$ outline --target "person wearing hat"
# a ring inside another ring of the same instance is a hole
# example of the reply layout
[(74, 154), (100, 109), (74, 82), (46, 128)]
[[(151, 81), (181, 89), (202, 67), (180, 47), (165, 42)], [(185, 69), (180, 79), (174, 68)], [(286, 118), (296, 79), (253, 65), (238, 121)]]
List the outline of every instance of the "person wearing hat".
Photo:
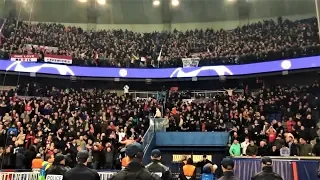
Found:
[(88, 151), (84, 150), (77, 152), (77, 156), (76, 159), (78, 163), (77, 166), (71, 169), (64, 174), (63, 179), (64, 180), (100, 180), (100, 177), (98, 173), (94, 170), (87, 167), (88, 163), (89, 155)]
[(221, 163), (222, 170), (223, 172), (223, 176), (218, 179), (221, 180), (240, 180), (237, 177), (236, 178), (233, 172), (234, 167), (234, 163), (232, 159), (228, 158), (224, 158)]
[(149, 171), (154, 173), (160, 177), (161, 177), (162, 180), (173, 180), (171, 171), (170, 171), (168, 167), (164, 165), (160, 162), (161, 158), (161, 154), (160, 150), (156, 149), (154, 149), (151, 153), (151, 160), (152, 162), (147, 165), (146, 166), (146, 167)]
[(252, 177), (251, 176), (251, 180), (283, 180), (283, 178), (278, 174), (274, 172), (273, 173), (272, 166), (272, 159), (269, 157), (264, 157), (261, 159), (262, 165), (262, 171), (256, 174)]
[(61, 175), (61, 179), (65, 173), (66, 171), (67, 173), (67, 169), (65, 167), (65, 156), (61, 154), (57, 154), (55, 157), (55, 158), (51, 167), (49, 167), (46, 171), (46, 178), (50, 177), (50, 175)]
[(129, 162), (127, 166), (119, 172), (110, 178), (110, 180), (161, 180), (161, 178), (153, 173), (149, 172), (142, 164), (143, 152), (143, 148), (141, 144), (137, 143), (132, 143), (126, 147), (125, 153), (129, 160)]

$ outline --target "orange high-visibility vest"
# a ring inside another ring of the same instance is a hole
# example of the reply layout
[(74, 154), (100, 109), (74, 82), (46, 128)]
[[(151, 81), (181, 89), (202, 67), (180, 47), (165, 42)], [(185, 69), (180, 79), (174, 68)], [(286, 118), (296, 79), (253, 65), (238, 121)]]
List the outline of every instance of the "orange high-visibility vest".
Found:
[(121, 160), (122, 167), (127, 167), (127, 166), (129, 163), (129, 157), (127, 156), (125, 157)]
[(42, 167), (43, 160), (40, 158), (36, 158), (32, 160), (32, 169), (41, 169)]
[(183, 168), (183, 172), (185, 176), (187, 176), (192, 177), (194, 174), (196, 167), (192, 165), (186, 164), (188, 165), (184, 165)]

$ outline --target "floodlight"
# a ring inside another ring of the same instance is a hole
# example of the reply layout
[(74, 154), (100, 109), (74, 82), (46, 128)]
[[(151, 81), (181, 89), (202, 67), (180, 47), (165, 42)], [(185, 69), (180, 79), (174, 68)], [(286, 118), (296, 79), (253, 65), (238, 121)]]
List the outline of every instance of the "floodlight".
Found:
[(27, 3), (27, 0), (17, 0), (25, 4)]
[(83, 3), (87, 2), (87, 0), (77, 0), (82, 3)]
[(178, 6), (180, 4), (179, 0), (171, 0), (172, 7), (173, 6)]
[(97, 0), (97, 3), (100, 5), (105, 5), (106, 4), (106, 0)]
[(160, 4), (160, 0), (154, 0), (153, 3), (154, 6), (159, 6)]

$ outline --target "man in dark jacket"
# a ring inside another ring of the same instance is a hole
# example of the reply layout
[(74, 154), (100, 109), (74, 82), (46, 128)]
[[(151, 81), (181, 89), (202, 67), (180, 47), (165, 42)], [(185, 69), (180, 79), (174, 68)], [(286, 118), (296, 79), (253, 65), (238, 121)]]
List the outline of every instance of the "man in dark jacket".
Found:
[(51, 167), (46, 170), (46, 178), (49, 179), (50, 179), (50, 175), (60, 175), (62, 179), (63, 177), (63, 175), (67, 172), (67, 168), (65, 168), (65, 156), (61, 154), (57, 154)]
[(289, 133), (286, 137), (287, 147), (289, 147), (290, 151), (290, 156), (298, 156), (298, 148), (296, 144), (294, 143), (294, 139), (293, 135)]
[(89, 155), (88, 151), (79, 151), (76, 158), (78, 163), (78, 165), (65, 173), (63, 177), (63, 180), (100, 180), (100, 177), (98, 173), (94, 170), (87, 167)]
[(233, 160), (229, 158), (224, 158), (221, 163), (221, 165), (223, 172), (223, 176), (218, 180), (240, 180), (236, 177), (235, 177), (233, 172), (234, 164)]
[(197, 162), (196, 165), (196, 166), (201, 168), (201, 175), (203, 172), (203, 167), (207, 164), (211, 164), (213, 163), (209, 160), (208, 160), (206, 155), (203, 155), (203, 157), (202, 161)]
[(109, 179), (111, 180), (160, 180), (162, 179), (158, 176), (148, 171), (142, 164), (143, 152), (143, 148), (141, 144), (137, 143), (134, 143), (127, 146), (125, 152), (129, 159), (129, 164), (123, 169), (115, 175), (114, 176)]
[(107, 169), (111, 169), (113, 168), (114, 156), (114, 151), (110, 148), (112, 147), (107, 147), (105, 150), (104, 155), (105, 153), (105, 167), (103, 168)]
[(146, 169), (147, 169), (151, 172), (159, 176), (163, 180), (173, 180), (171, 172), (168, 167), (167, 167), (160, 162), (161, 158), (161, 154), (160, 150), (156, 149), (154, 149), (151, 153), (151, 158), (152, 162), (150, 164), (146, 165)]
[(261, 161), (262, 161), (262, 171), (254, 175), (251, 179), (252, 180), (283, 180), (283, 178), (279, 175), (276, 173), (272, 171), (272, 159), (269, 157), (263, 157)]
[(19, 170), (25, 169), (25, 163), (24, 148), (19, 148), (21, 147), (17, 148), (14, 151), (14, 152), (16, 155), (16, 169), (21, 169)]

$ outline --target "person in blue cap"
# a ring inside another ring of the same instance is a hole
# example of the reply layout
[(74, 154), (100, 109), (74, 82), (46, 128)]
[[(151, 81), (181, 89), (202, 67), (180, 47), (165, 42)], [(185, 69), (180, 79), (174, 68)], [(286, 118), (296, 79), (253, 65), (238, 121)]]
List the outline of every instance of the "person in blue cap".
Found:
[(213, 165), (209, 163), (203, 166), (203, 171), (201, 172), (203, 172), (201, 176), (201, 180), (215, 180), (215, 170), (217, 169), (217, 165)]
[(129, 158), (129, 162), (127, 166), (115, 175), (110, 178), (109, 180), (161, 180), (161, 178), (153, 173), (149, 172), (143, 165), (142, 163), (142, 159), (144, 154), (142, 145), (138, 143), (132, 143), (126, 147), (125, 153), (128, 158)]
[(173, 180), (171, 171), (170, 171), (168, 167), (164, 165), (160, 162), (161, 160), (161, 153), (159, 149), (154, 149), (151, 153), (151, 160), (152, 162), (150, 164), (146, 165), (146, 168), (151, 172), (152, 172), (160, 177), (161, 177), (162, 180)]

